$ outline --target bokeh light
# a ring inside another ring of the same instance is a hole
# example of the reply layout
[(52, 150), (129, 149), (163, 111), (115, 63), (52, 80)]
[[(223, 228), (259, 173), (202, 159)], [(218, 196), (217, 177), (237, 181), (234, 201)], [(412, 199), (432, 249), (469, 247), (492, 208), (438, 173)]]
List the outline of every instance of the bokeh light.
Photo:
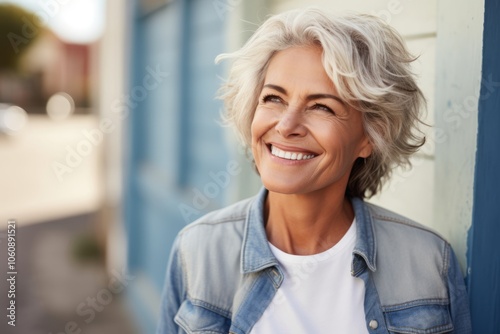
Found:
[(60, 92), (55, 94), (50, 97), (47, 103), (46, 110), (49, 117), (55, 120), (62, 120), (68, 117), (74, 112), (75, 106), (73, 98), (68, 94), (64, 92)]
[(18, 106), (1, 104), (0, 107), (0, 130), (8, 134), (12, 134), (17, 132), (21, 130), (26, 124), (28, 119), (26, 111), (22, 108)]

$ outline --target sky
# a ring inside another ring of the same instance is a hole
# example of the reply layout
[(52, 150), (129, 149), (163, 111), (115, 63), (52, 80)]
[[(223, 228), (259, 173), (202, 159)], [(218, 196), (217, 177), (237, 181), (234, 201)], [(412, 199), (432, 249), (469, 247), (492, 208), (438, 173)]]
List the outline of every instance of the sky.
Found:
[(49, 27), (63, 40), (71, 43), (84, 44), (96, 41), (101, 35), (103, 31), (105, 23), (105, 14), (106, 0), (0, 0), (0, 3), (12, 3), (23, 7), (31, 11), (39, 16), (40, 20), (33, 20), (33, 23), (46, 22), (45, 26)]

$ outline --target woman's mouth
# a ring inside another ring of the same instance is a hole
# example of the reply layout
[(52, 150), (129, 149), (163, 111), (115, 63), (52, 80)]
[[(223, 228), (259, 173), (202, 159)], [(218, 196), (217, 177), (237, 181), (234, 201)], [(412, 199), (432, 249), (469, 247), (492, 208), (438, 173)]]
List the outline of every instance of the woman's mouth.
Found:
[(287, 151), (280, 149), (273, 145), (270, 145), (270, 148), (271, 154), (275, 156), (283, 159), (292, 160), (306, 160), (314, 158), (317, 155), (306, 152), (293, 152)]

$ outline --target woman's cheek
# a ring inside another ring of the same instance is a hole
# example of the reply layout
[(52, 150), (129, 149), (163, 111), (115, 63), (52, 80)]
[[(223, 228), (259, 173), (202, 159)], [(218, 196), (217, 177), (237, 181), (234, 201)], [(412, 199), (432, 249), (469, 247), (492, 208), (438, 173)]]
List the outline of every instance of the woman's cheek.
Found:
[(258, 107), (255, 112), (251, 126), (252, 141), (258, 139), (263, 133), (265, 125), (265, 114), (262, 109)]

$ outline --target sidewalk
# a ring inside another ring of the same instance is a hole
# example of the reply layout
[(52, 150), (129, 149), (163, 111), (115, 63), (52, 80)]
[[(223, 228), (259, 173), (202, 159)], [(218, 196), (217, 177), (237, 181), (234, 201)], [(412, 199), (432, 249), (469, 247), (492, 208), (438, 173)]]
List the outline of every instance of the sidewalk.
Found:
[(110, 291), (110, 283), (113, 278), (108, 276), (103, 265), (95, 261), (82, 262), (75, 259), (72, 250), (77, 237), (91, 233), (93, 215), (83, 215), (75, 217), (18, 228), (16, 232), (17, 264), (16, 297), (16, 327), (8, 326), (6, 312), (8, 299), (7, 294), (8, 289), (5, 277), (7, 270), (7, 241), (4, 234), (0, 244), (0, 267), (3, 273), (0, 283), (0, 333), (11, 334), (54, 334), (69, 333), (92, 334), (140, 334), (135, 326), (126, 301), (126, 289)]

